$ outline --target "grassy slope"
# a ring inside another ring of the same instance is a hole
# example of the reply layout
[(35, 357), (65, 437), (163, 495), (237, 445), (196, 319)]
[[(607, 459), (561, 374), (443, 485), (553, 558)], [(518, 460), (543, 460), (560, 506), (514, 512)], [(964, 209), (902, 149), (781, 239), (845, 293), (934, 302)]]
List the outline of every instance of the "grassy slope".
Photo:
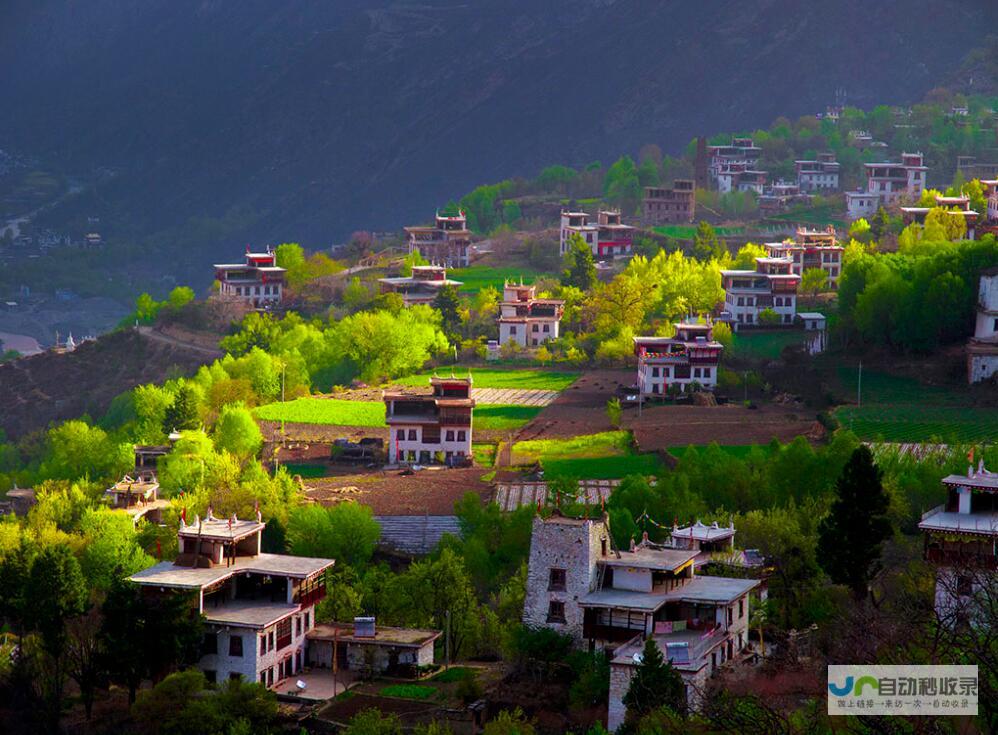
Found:
[[(992, 441), (998, 434), (998, 410), (975, 407), (970, 396), (959, 391), (924, 385), (916, 380), (874, 371), (864, 371), (862, 379), (862, 406), (852, 405), (841, 407), (834, 412), (844, 428), (852, 429), (863, 440), (881, 440), (893, 442), (927, 442), (931, 441), (956, 442)], [(856, 369), (841, 367), (837, 370), (837, 377), (849, 396), (856, 396), (858, 377)]]
[(763, 332), (758, 333), (750, 332), (745, 332), (734, 334), (731, 356), (752, 360), (763, 360), (778, 359), (784, 347), (791, 344), (797, 344), (803, 341), (805, 334), (798, 330), (789, 330), (785, 331)]
[[(578, 372), (570, 372), (523, 369), (470, 368), (461, 366), (454, 366), (454, 374), (460, 377), (472, 373), (474, 388), (481, 388), (528, 389), (558, 391), (564, 390), (580, 376)], [(393, 381), (393, 384), (409, 386), (426, 386), (434, 371), (409, 376)], [(438, 375), (450, 375), (451, 367), (437, 369)]]
[(448, 270), (448, 276), (463, 283), (459, 290), (466, 293), (476, 293), (486, 286), (492, 286), (501, 292), (505, 279), (518, 281), (523, 278), (525, 283), (530, 283), (543, 274), (529, 266), (507, 267), (474, 266), (466, 268)]
[(514, 464), (529, 464), (539, 461), (544, 469), (546, 478), (566, 477), (600, 479), (620, 478), (630, 474), (653, 474), (661, 469), (661, 460), (656, 454), (636, 454), (631, 445), (631, 438), (629, 432), (615, 431), (564, 439), (534, 440), (516, 443), (512, 448)]

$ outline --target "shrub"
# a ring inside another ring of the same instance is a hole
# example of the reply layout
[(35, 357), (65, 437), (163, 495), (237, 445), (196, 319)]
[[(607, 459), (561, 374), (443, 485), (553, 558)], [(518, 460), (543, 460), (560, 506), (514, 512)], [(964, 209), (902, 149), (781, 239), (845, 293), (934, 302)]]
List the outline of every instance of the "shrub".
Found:
[(774, 326), (781, 323), (781, 317), (772, 308), (766, 308), (761, 311), (758, 316), (759, 324), (765, 326)]

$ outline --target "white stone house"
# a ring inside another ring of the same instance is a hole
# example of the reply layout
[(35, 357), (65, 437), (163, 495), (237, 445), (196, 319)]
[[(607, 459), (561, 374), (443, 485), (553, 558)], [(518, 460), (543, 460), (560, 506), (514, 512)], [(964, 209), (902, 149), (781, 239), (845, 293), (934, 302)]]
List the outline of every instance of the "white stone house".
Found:
[(512, 341), (522, 348), (538, 347), (545, 342), (559, 337), (560, 323), (564, 308), (564, 300), (537, 298), (535, 286), (520, 285), (505, 283), (503, 293), (503, 298), (498, 319), (500, 346)]
[(684, 393), (690, 385), (697, 384), (707, 389), (712, 389), (716, 386), (723, 345), (713, 339), (713, 326), (709, 323), (680, 322), (675, 324), (675, 337), (638, 336), (633, 338), (638, 363), (637, 372), (637, 385), (642, 395), (656, 396), (668, 393), (670, 386), (675, 385)]
[(306, 635), (314, 625), (314, 606), (325, 594), (324, 572), (334, 564), (334, 560), (264, 553), (260, 552), (261, 536), (265, 524), (260, 520), (217, 519), (209, 511), (207, 517), (188, 525), (182, 521), (178, 534), (179, 554), (174, 562), (165, 561), (129, 577), (148, 595), (187, 594), (195, 611), (204, 615), (205, 633), (198, 667), (210, 681), (220, 682), (232, 678), (242, 678), (272, 687), (300, 672), (305, 665)]
[(972, 621), (974, 616), (974, 597), (984, 584), (992, 583), (998, 564), (998, 474), (988, 471), (981, 460), (976, 467), (969, 466), (966, 475), (950, 475), (941, 480), (947, 491), (947, 501), (923, 514), (919, 527), (925, 533), (925, 558), (937, 567), (935, 607), (940, 619), (949, 624)]
[(758, 326), (760, 313), (769, 308), (779, 316), (779, 324), (786, 325), (792, 324), (796, 315), (797, 294), (801, 277), (793, 272), (793, 260), (789, 257), (767, 257), (756, 257), (756, 270), (721, 270), (722, 286), (725, 291), (724, 315), (736, 331), (745, 326)]
[(975, 332), (967, 346), (968, 379), (971, 384), (987, 380), (998, 374), (998, 268), (990, 268), (982, 272), (980, 277)]
[(635, 653), (639, 653), (647, 638), (653, 638), (686, 682), (689, 701), (694, 705), (707, 678), (721, 665), (738, 654), (747, 643), (750, 592), (759, 585), (759, 580), (696, 576), (695, 563), (701, 549), (665, 548), (644, 541), (627, 552), (614, 549), (607, 519), (572, 519), (556, 514), (548, 518), (534, 518), (523, 621), (528, 626), (547, 627), (572, 636), (578, 645), (607, 650), (611, 656), (611, 680), (609, 700), (609, 730), (616, 730), (624, 721), (625, 709), (622, 702), (636, 667)]
[(286, 269), (276, 266), (276, 254), (269, 248), (263, 252), (252, 252), (247, 248), (244, 264), (214, 264), (216, 282), (219, 284), (219, 293), (224, 296), (235, 297), (259, 308), (274, 305), (282, 301), (286, 277)]
[(472, 380), (470, 376), (463, 378), (443, 378), (434, 376), (430, 381), (431, 393), (417, 393), (406, 391), (383, 392), (383, 397), (386, 407), (386, 422), (389, 428), (389, 443), (388, 452), (389, 464), (461, 464), (472, 457), (472, 417), (474, 401), (471, 397)]

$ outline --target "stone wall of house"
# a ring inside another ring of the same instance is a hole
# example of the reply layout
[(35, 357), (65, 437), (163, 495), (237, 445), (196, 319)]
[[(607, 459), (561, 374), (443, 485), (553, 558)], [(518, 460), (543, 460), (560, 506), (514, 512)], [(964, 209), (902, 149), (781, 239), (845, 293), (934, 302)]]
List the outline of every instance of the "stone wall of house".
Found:
[[(604, 552), (612, 554), (608, 526), (601, 520), (578, 520), (554, 516), (548, 519), (534, 518), (523, 620), (528, 626), (549, 627), (577, 638), (582, 639), (583, 611), (577, 601), (592, 590), (596, 579), (596, 561)], [(550, 590), (551, 569), (565, 569), (566, 582), (564, 590)], [(566, 620), (562, 622), (548, 620), (551, 601), (563, 602)]]
[(609, 700), (608, 707), (608, 730), (613, 733), (622, 725), (626, 716), (626, 709), (622, 700), (628, 690), (630, 683), (635, 671), (635, 667), (630, 665), (612, 664), (610, 674)]
[(969, 382), (974, 383), (983, 381), (998, 373), (998, 355), (971, 355), (970, 358)]

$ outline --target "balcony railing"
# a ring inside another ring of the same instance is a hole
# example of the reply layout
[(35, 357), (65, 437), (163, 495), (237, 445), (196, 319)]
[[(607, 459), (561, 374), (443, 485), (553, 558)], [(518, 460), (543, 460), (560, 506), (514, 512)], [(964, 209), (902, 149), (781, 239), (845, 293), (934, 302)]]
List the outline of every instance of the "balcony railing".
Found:
[(974, 550), (945, 549), (936, 547), (929, 547), (926, 551), (925, 556), (926, 560), (932, 563), (965, 567), (973, 567), (993, 569), (998, 569), (998, 559), (988, 544), (986, 552), (978, 553)]

